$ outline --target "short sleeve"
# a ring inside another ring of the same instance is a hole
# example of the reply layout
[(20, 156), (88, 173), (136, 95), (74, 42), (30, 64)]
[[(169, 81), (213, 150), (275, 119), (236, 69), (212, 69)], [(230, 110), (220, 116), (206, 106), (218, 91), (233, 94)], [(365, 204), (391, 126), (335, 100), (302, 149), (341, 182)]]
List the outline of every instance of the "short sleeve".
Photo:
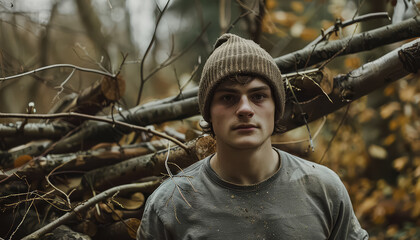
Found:
[(172, 239), (169, 233), (165, 227), (162, 221), (155, 210), (153, 208), (153, 204), (148, 200), (145, 208), (141, 222), (141, 223), (137, 232), (137, 240), (148, 240), (157, 239), (168, 240)]
[(341, 190), (341, 198), (339, 201), (340, 207), (339, 205), (339, 210), (333, 229), (329, 238), (329, 240), (339, 240), (343, 239), (350, 240), (367, 240), (369, 237), (367, 232), (361, 227), (359, 222), (354, 213), (353, 207), (350, 198), (346, 189), (340, 180)]

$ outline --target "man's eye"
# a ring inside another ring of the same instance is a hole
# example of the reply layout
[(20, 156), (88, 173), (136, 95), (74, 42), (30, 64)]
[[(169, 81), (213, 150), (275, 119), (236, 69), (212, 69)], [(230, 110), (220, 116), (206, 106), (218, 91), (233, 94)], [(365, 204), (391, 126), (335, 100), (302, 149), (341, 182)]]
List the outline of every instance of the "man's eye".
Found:
[(222, 101), (227, 102), (232, 102), (234, 99), (235, 98), (231, 95), (223, 95), (221, 98)]
[(252, 99), (255, 101), (261, 101), (265, 99), (266, 98), (268, 97), (264, 94), (258, 94), (260, 93), (252, 95)]

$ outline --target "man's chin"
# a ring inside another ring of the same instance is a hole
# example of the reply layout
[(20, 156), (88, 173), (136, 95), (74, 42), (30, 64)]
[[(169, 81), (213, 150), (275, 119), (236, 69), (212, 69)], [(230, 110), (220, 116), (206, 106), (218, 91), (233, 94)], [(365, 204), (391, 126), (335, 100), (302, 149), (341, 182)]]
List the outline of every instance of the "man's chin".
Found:
[(237, 141), (231, 144), (232, 147), (236, 149), (244, 150), (251, 149), (256, 149), (263, 145), (262, 144), (261, 142), (246, 140), (242, 141)]

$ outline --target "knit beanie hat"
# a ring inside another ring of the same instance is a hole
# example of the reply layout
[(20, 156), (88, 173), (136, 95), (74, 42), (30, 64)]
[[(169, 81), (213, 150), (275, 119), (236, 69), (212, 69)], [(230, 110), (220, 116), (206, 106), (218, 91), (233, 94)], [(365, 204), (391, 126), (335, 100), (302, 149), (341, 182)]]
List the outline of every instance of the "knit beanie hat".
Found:
[(277, 123), (283, 115), (285, 102), (285, 93), (281, 73), (274, 60), (268, 53), (252, 40), (245, 39), (233, 34), (228, 33), (221, 36), (215, 43), (214, 50), (204, 65), (199, 85), (198, 98), (200, 111), (205, 121), (210, 123), (210, 104), (213, 97), (214, 91), (219, 83), (228, 77), (235, 75), (248, 75), (261, 77), (271, 88), (276, 111), (275, 118), (275, 123)]

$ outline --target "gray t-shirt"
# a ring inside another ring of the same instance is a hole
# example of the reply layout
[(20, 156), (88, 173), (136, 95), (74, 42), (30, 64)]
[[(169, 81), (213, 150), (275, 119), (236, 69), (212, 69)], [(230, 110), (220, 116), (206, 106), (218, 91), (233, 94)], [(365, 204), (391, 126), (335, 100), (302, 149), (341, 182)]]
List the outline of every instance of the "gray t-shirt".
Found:
[(278, 171), (273, 176), (261, 183), (249, 186), (239, 186), (223, 181), (210, 166), (210, 156), (192, 165), (171, 180), (167, 180), (148, 198), (140, 227), (137, 234), (137, 239), (236, 239), (240, 240), (251, 239), (288, 239), (307, 239), (316, 240), (335, 239), (339, 240), (350, 239), (368, 239), (368, 233), (361, 228), (359, 223), (355, 216), (349, 196), (339, 177), (331, 170), (326, 167), (300, 158), (276, 149), (281, 159), (281, 165)]

